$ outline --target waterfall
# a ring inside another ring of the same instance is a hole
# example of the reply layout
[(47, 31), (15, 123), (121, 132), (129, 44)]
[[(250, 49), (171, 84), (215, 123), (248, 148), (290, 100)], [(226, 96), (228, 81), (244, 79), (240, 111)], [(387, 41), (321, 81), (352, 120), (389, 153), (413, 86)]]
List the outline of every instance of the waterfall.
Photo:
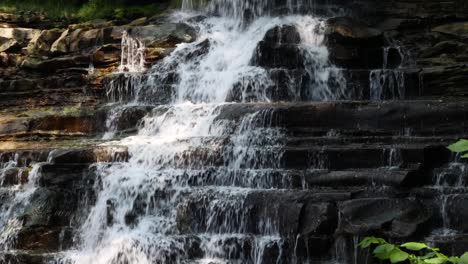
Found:
[[(130, 100), (134, 104), (153, 105), (153, 110), (144, 118), (137, 134), (123, 139), (117, 143), (128, 147), (130, 158), (128, 162), (95, 165), (99, 179), (95, 189), (97, 196), (95, 204), (90, 207), (76, 236), (77, 245), (57, 258), (57, 263), (98, 264), (158, 263), (185, 263), (195, 259), (194, 263), (228, 263), (230, 259), (237, 259), (241, 263), (273, 263), (293, 256), (284, 256), (282, 251), (287, 244), (278, 219), (279, 206), (273, 206), (260, 210), (248, 204), (256, 194), (261, 201), (272, 190), (290, 187), (289, 171), (281, 168), (285, 142), (285, 131), (276, 125), (279, 121), (275, 112), (267, 109), (242, 110), (247, 103), (263, 103), (283, 101), (335, 100), (344, 98), (344, 80), (337, 69), (328, 62), (328, 50), (323, 44), (323, 20), (314, 16), (294, 14), (298, 5), (309, 1), (288, 1), (288, 16), (268, 16), (275, 8), (266, 0), (216, 0), (204, 5), (203, 1), (183, 0), (183, 12), (199, 11), (208, 16), (199, 22), (185, 21), (198, 30), (198, 39), (193, 43), (181, 44), (168, 56), (147, 71), (141, 81), (123, 85), (109, 86), (108, 95), (115, 104), (124, 104)], [(260, 45), (266, 42), (266, 35), (271, 34), (281, 40), (272, 47), (281, 48), (283, 36), (274, 32), (290, 30), (288, 46), (297, 52), (296, 70), (276, 65), (260, 65), (265, 58)], [(142, 50), (141, 42), (126, 35), (122, 41), (130, 47), (123, 49), (120, 71), (140, 71), (143, 58), (135, 50)], [(229, 117), (243, 110), (247, 113), (237, 118)], [(277, 80), (278, 74), (286, 77), (287, 83)]]

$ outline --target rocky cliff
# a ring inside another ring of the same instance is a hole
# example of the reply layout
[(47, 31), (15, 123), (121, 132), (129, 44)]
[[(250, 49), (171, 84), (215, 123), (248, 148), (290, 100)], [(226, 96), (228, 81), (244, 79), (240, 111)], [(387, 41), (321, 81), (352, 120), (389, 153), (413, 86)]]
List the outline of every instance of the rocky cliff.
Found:
[[(260, 261), (248, 260), (254, 263), (306, 263), (329, 263), (330, 259), (343, 263), (372, 263), (368, 252), (358, 250), (356, 242), (366, 235), (382, 236), (394, 241), (424, 240), (451, 254), (460, 254), (468, 250), (468, 226), (466, 222), (468, 172), (465, 163), (446, 149), (447, 145), (468, 135), (468, 2), (423, 0), (365, 1), (317, 0), (310, 6), (295, 6), (302, 13), (312, 13), (327, 16), (324, 26), (324, 42), (328, 49), (330, 62), (344, 75), (345, 91), (332, 101), (310, 103), (310, 94), (293, 92), (289, 83), (293, 80), (296, 91), (301, 91), (307, 78), (303, 54), (298, 50), (299, 35), (293, 26), (272, 27), (256, 48), (251, 64), (265, 68), (274, 82), (268, 93), (270, 102), (255, 104), (255, 99), (246, 99), (244, 91), (233, 89), (227, 101), (240, 103), (223, 105), (217, 118), (241, 126), (242, 116), (262, 111), (271, 113), (268, 126), (282, 128), (282, 154), (279, 159), (280, 167), (269, 174), (269, 187), (247, 194), (243, 206), (248, 209), (244, 231), (254, 236), (261, 233), (258, 223), (265, 219), (274, 219), (283, 241), (264, 246)], [(101, 181), (95, 163), (125, 163), (130, 157), (128, 150), (117, 143), (101, 145), (110, 128), (119, 136), (133, 135), (152, 105), (166, 104), (173, 93), (168, 87), (165, 93), (147, 95), (146, 105), (126, 108), (111, 125), (107, 121), (113, 110), (108, 103), (125, 102), (131, 95), (108, 84), (118, 82), (131, 91), (132, 78), (144, 78), (116, 71), (124, 63), (122, 50), (127, 36), (139, 41), (137, 47), (145, 56), (144, 65), (136, 65), (148, 69), (173, 52), (178, 44), (195, 42), (199, 36), (196, 28), (159, 16), (138, 19), (126, 25), (115, 25), (112, 20), (67, 25), (8, 14), (0, 14), (0, 219), (0, 223), (11, 228), (0, 230), (0, 263), (45, 263), (78, 243), (76, 236), (90, 203), (96, 202), (96, 187)], [(192, 234), (184, 238), (186, 258), (195, 262), (206, 254), (197, 235), (208, 231), (208, 205), (212, 196), (199, 197), (194, 194), (186, 194), (191, 199), (177, 207), (177, 228), (181, 234)], [(216, 166), (226, 162), (216, 149), (211, 153), (201, 148), (177, 157), (177, 165), (186, 168), (194, 158)], [(232, 262), (254, 253), (253, 241), (232, 238), (221, 245)], [(12, 193), (31, 184), (31, 175), (37, 177), (29, 203), (20, 203), (24, 208), (10, 208), (19, 202)], [(200, 182), (215, 184), (213, 173), (184, 174), (190, 186)], [(184, 54), (183, 62), (208, 52), (211, 43), (201, 42), (196, 53)], [(145, 205), (137, 205), (124, 219), (132, 227)], [(287, 6), (286, 1), (277, 0), (268, 11), (272, 14), (283, 14)], [(107, 225), (113, 224), (113, 202), (108, 201)], [(13, 225), (7, 216), (21, 210)], [(166, 263), (178, 263), (174, 258), (168, 257)], [(197, 15), (191, 21), (206, 19)], [(218, 213), (218, 220), (228, 216)]]

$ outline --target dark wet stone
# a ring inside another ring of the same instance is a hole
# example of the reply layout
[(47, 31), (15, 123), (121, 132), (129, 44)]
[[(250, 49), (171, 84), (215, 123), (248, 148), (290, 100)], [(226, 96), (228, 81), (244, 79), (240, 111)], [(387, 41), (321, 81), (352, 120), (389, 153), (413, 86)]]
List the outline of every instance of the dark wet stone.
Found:
[(344, 202), (339, 205), (340, 222), (338, 224), (338, 232), (348, 233), (354, 235), (359, 235), (372, 232), (375, 232), (385, 236), (398, 238), (411, 236), (423, 231), (418, 229), (432, 217), (432, 211), (416, 200), (408, 199), (377, 198), (375, 199), (361, 199), (348, 201)]

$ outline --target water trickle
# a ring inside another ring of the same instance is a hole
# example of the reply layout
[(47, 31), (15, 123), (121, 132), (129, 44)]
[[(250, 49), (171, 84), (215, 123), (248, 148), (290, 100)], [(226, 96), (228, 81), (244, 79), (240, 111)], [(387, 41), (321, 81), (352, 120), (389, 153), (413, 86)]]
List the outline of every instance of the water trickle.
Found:
[(402, 156), (401, 149), (393, 148), (386, 150), (388, 153), (388, 157), (387, 166), (391, 168), (395, 168), (399, 167), (402, 163)]
[(403, 66), (407, 64), (409, 55), (405, 53), (405, 52), (401, 46), (392, 45), (383, 49), (383, 68), (372, 70), (369, 77), (370, 85), (370, 100), (378, 101), (383, 100), (405, 99), (405, 73), (403, 70)]
[(396, 70), (380, 69), (378, 70), (372, 70), (370, 74), (370, 99), (377, 101), (389, 99), (403, 99), (405, 96), (405, 77), (404, 72)]
[(145, 69), (145, 48), (144, 43), (137, 39), (129, 35), (125, 30), (122, 35), (121, 48), (121, 62), (119, 68), (118, 67), (119, 72), (143, 72)]
[(468, 178), (468, 168), (466, 164), (454, 162), (455, 163), (451, 163), (446, 167), (441, 168), (437, 171), (435, 171), (433, 179), (434, 187), (438, 190), (439, 194), (438, 202), (440, 209), (442, 220), (442, 227), (438, 229), (433, 232), (434, 235), (443, 236), (451, 236), (457, 234), (457, 231), (451, 229), (451, 220), (448, 211), (450, 204), (457, 195), (451, 193), (455, 190), (459, 190), (466, 191), (466, 186), (465, 179)]

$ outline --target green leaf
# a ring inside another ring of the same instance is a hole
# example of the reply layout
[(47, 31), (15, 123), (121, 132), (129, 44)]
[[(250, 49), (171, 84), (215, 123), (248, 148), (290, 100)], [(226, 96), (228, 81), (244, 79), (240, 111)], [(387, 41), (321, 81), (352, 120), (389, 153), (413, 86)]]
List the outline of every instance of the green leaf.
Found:
[(381, 260), (386, 260), (390, 258), (391, 251), (392, 252), (395, 248), (395, 246), (391, 244), (383, 244), (379, 246), (373, 251), (373, 252), (375, 256)]
[(409, 250), (416, 251), (420, 251), (420, 250), (428, 248), (429, 247), (425, 244), (423, 243), (409, 242), (411, 243), (406, 243), (401, 245), (401, 247), (405, 248)]
[(457, 142), (449, 146), (448, 145), (448, 149), (452, 151), (453, 152), (458, 153), (467, 152), (468, 150), (468, 140), (462, 139)]
[(462, 154), (461, 158), (466, 159), (468, 159), (468, 153), (463, 155)]
[(460, 257), (459, 262), (459, 264), (468, 264), (468, 252), (466, 252)]
[(405, 261), (409, 258), (409, 254), (397, 248), (395, 248), (390, 254), (390, 259), (391, 263), (399, 263)]
[(448, 258), (440, 257), (436, 257), (438, 258), (433, 258), (424, 260), (424, 263), (435, 264), (442, 264), (448, 261)]
[(363, 239), (358, 245), (359, 246), (362, 248), (367, 248), (371, 246), (373, 244), (383, 244), (387, 242), (385, 240), (381, 238), (371, 237), (367, 237)]
[(424, 259), (428, 259), (433, 258), (437, 256), (437, 253), (435, 252), (431, 252), (427, 254), (424, 256), (420, 258)]
[(390, 253), (395, 247), (394, 245), (388, 244), (384, 244), (379, 246), (374, 250), (375, 255), (376, 254), (387, 253)]

